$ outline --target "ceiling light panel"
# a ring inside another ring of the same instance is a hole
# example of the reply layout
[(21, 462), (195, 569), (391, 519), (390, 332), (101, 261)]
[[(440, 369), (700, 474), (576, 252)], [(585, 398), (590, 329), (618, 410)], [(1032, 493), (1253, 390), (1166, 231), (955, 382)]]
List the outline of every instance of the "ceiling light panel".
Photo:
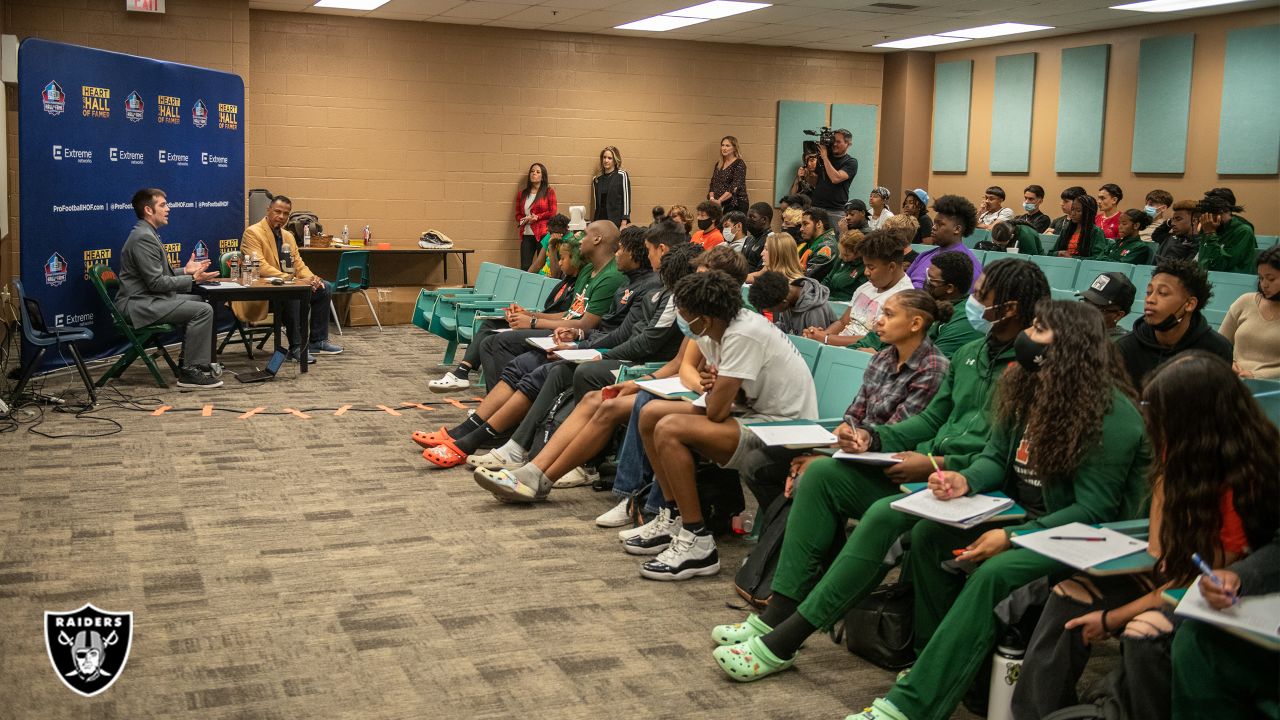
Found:
[(954, 37), (949, 37), (938, 35), (926, 35), (922, 36), (889, 42), (875, 44), (874, 47), (901, 49), (910, 49), (963, 42), (968, 41), (968, 38)]
[(687, 18), (699, 18), (707, 20), (718, 19), (770, 7), (771, 3), (743, 2), (732, 0), (714, 0), (682, 9), (669, 12), (663, 15)]
[(1019, 23), (1001, 23), (990, 25), (960, 30), (943, 32), (937, 34), (949, 37), (959, 37), (967, 39), (982, 39), (1054, 29), (1054, 27)]
[(360, 10), (364, 11), (373, 10), (386, 4), (390, 0), (320, 0), (313, 6), (319, 8), (341, 9), (354, 10)]
[(694, 18), (678, 17), (667, 15), (660, 15), (616, 26), (613, 29), (655, 32), (662, 32), (706, 22), (705, 18)]
[(1109, 9), (1159, 13), (1182, 11), (1243, 2), (1247, 0), (1148, 0), (1148, 1), (1113, 6)]

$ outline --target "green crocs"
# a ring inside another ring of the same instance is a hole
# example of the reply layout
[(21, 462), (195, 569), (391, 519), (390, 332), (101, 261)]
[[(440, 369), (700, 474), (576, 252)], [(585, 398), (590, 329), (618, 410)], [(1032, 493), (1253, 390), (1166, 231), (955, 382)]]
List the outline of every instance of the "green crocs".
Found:
[(908, 720), (908, 718), (897, 709), (892, 703), (885, 699), (876, 699), (870, 707), (866, 708), (860, 713), (849, 715), (844, 720)]
[(722, 670), (732, 678), (740, 682), (750, 682), (793, 667), (794, 658), (784, 660), (776, 657), (767, 647), (759, 637), (753, 637), (742, 643), (718, 647), (712, 653)]
[(757, 615), (752, 612), (744, 622), (715, 626), (711, 632), (712, 639), (718, 646), (725, 646), (743, 643), (751, 638), (765, 635), (773, 630)]

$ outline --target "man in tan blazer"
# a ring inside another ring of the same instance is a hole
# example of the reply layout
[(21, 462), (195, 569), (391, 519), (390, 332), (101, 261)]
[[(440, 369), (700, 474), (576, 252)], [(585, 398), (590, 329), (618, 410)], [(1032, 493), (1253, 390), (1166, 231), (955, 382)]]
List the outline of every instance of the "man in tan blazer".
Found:
[[(275, 195), (263, 220), (245, 229), (239, 249), (247, 257), (257, 256), (261, 260), (260, 277), (267, 278), (288, 276), (281, 268), (280, 256), (283, 245), (289, 246), (296, 281), (308, 283), (312, 287), (308, 352), (312, 359), (318, 354), (337, 354), (343, 352), (342, 348), (328, 341), (330, 292), (328, 284), (313, 273), (301, 258), (296, 241), (292, 233), (284, 228), (292, 208), (291, 200), (283, 195)], [(234, 314), (243, 322), (256, 322), (266, 318), (269, 304), (265, 301), (232, 302)], [(291, 348), (289, 357), (296, 360), (297, 319), (298, 311), (293, 301), (285, 304), (282, 321), (286, 328)]]

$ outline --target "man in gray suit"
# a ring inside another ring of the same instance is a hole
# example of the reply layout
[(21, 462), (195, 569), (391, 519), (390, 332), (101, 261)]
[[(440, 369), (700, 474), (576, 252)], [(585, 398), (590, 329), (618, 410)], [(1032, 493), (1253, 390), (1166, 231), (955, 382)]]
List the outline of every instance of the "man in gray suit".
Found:
[(116, 300), (118, 308), (137, 327), (158, 323), (185, 326), (184, 359), (177, 382), (179, 387), (215, 388), (222, 385), (211, 364), (213, 308), (197, 296), (186, 294), (197, 283), (217, 278), (218, 272), (208, 272), (209, 260), (195, 261), (194, 253), (179, 275), (169, 263), (158, 230), (168, 224), (169, 209), (164, 191), (157, 188), (142, 188), (133, 195), (132, 204), (139, 219), (131, 231), (121, 251), (120, 286)]

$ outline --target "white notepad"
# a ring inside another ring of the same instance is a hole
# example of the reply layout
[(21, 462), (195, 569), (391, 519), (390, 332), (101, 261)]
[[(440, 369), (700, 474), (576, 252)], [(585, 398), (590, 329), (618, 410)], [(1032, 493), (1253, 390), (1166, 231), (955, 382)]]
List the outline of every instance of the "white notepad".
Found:
[(547, 337), (534, 337), (526, 338), (526, 343), (535, 347), (546, 351), (550, 351), (554, 347), (559, 344), (554, 338), (549, 336)]
[(640, 387), (655, 395), (665, 398), (672, 395), (676, 395), (691, 392), (684, 384), (678, 375), (666, 378), (647, 380), (640, 380), (635, 383)]
[(592, 349), (563, 349), (554, 351), (554, 355), (563, 360), (577, 363), (594, 361), (602, 358), (602, 354), (598, 350)]
[(823, 447), (834, 445), (837, 441), (836, 436), (818, 424), (804, 424), (802, 425), (772, 425), (760, 426), (750, 425), (746, 427), (768, 446), (780, 446), (795, 449)]
[(1007, 497), (997, 497), (986, 495), (963, 496), (944, 501), (936, 498), (931, 490), (926, 489), (914, 493), (891, 503), (891, 507), (899, 511), (956, 527), (967, 528), (975, 526), (1013, 505), (1013, 500)]
[(1274, 643), (1280, 644), (1280, 593), (1249, 597), (1242, 597), (1236, 605), (1220, 610), (1213, 609), (1205, 600), (1201, 592), (1198, 581), (1191, 585), (1175, 610), (1176, 615), (1200, 620), (1220, 627), (1237, 629), (1260, 635)]
[(885, 466), (896, 464), (902, 461), (899, 457), (895, 457), (896, 453), (873, 452), (853, 453), (842, 451), (837, 451), (833, 456), (834, 459), (872, 465)]
[[(1111, 529), (1093, 527), (1079, 522), (1036, 532), (1014, 536), (1011, 541), (1016, 545), (1029, 549), (1075, 568), (1082, 570), (1147, 549), (1147, 543)], [(1098, 541), (1070, 540), (1061, 538), (1102, 538)]]

